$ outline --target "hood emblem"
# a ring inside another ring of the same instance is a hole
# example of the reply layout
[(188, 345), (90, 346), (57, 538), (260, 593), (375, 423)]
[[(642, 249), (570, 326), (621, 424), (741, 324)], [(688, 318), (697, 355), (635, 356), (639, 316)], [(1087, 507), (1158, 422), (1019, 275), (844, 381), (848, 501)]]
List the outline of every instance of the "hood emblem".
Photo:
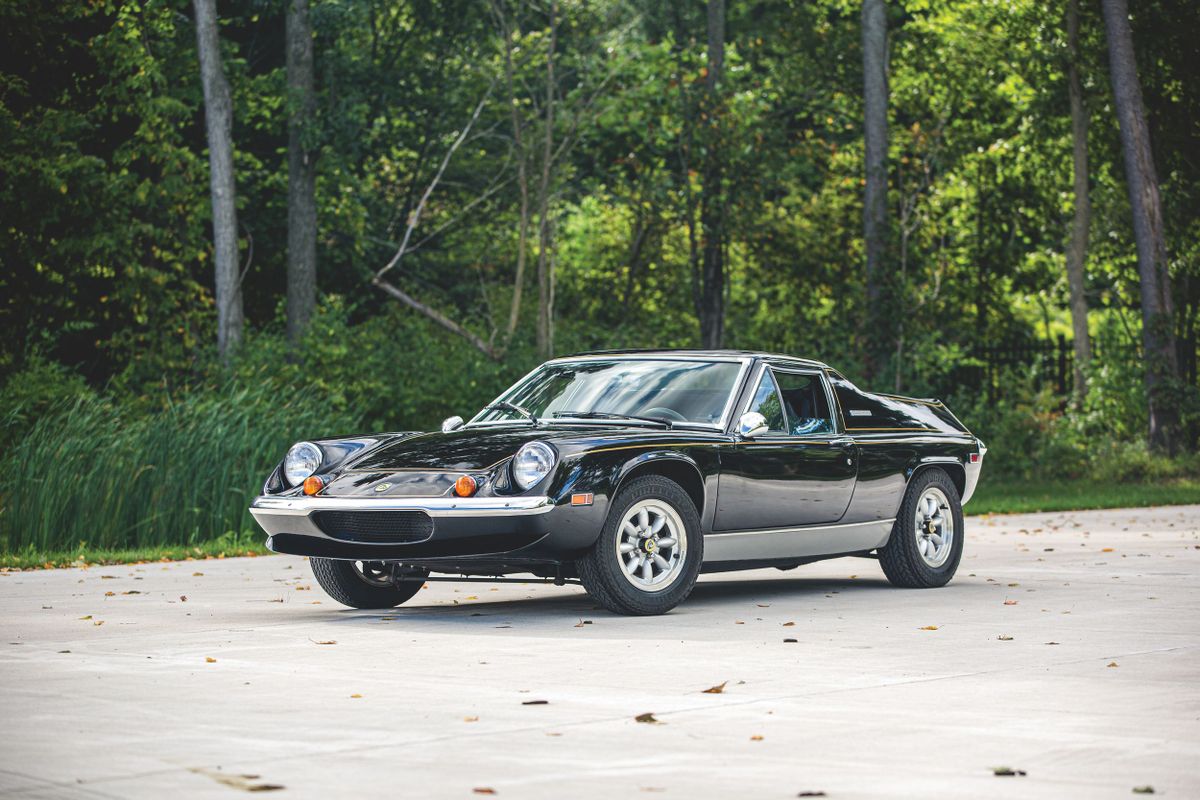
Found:
[(378, 493), (379, 492), (383, 492), (387, 490), (393, 486), (393, 484), (389, 482), (387, 482), (376, 485), (373, 490)]

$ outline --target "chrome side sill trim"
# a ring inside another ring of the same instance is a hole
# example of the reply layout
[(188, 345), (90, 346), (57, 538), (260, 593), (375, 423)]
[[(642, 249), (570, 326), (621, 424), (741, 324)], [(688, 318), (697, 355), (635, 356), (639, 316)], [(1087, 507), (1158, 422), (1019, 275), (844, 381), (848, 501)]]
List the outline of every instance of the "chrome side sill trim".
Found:
[(710, 533), (704, 540), (704, 562), (799, 558), (871, 550), (886, 544), (891, 532), (895, 518), (865, 522), (718, 533)]
[(491, 497), (482, 498), (418, 497), (361, 498), (303, 497), (282, 497), (258, 496), (249, 508), (254, 517), (279, 515), (304, 516), (316, 510), (366, 511), (423, 510), (432, 517), (456, 517), (534, 515), (548, 512), (556, 506), (547, 496), (503, 498)]

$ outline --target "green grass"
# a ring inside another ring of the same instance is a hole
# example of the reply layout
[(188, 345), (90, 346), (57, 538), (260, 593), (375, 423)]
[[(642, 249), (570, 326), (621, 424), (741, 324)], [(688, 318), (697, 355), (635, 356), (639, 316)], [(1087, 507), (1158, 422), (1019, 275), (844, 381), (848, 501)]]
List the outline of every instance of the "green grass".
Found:
[(191, 393), (152, 413), (88, 397), (44, 416), (5, 453), (6, 468), (0, 471), (0, 553), (98, 553), (206, 546), (229, 532), (258, 530), (246, 509), (272, 468), (295, 440), (358, 427), (356, 418), (331, 412), (308, 391), (288, 390), (265, 382), (257, 385), (233, 385)]
[(192, 546), (159, 546), (130, 549), (100, 549), (84, 546), (71, 551), (51, 551), (27, 549), (13, 553), (0, 554), (0, 570), (15, 570), (91, 566), (148, 562), (197, 560), (244, 556), (257, 556), (271, 553), (265, 547), (261, 536), (234, 538), (224, 537)]
[(1181, 478), (1149, 483), (1118, 483), (1085, 479), (1054, 481), (988, 481), (985, 474), (974, 496), (964, 510), (969, 515), (992, 513), (1010, 513), (1098, 509), (1200, 503), (1200, 479)]

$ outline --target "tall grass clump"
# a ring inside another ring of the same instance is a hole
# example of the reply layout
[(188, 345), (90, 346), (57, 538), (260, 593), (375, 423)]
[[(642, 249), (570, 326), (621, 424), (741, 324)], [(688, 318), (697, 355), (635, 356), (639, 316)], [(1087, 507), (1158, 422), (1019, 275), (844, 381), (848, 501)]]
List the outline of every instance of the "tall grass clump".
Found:
[(0, 476), (0, 552), (61, 551), (81, 547), (112, 549), (198, 544), (232, 532), (239, 534), (254, 528), (247, 507), (269, 472), (295, 440), (354, 431), (359, 423), (352, 412), (333, 412), (309, 392), (281, 388), (278, 383), (264, 382), (186, 394), (151, 413), (88, 395), (49, 410), (13, 445)]

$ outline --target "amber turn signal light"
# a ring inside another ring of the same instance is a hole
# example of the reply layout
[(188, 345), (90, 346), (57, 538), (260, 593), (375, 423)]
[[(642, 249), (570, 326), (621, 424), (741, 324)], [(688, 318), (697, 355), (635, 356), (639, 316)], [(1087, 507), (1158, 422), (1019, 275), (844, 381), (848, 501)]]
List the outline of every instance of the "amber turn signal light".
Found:
[(315, 495), (321, 491), (326, 485), (326, 479), (317, 475), (312, 475), (305, 479), (303, 486), (303, 491), (305, 495)]
[(464, 497), (468, 497), (474, 494), (477, 488), (476, 480), (468, 475), (461, 475), (455, 482), (454, 487), (454, 491), (457, 496)]

